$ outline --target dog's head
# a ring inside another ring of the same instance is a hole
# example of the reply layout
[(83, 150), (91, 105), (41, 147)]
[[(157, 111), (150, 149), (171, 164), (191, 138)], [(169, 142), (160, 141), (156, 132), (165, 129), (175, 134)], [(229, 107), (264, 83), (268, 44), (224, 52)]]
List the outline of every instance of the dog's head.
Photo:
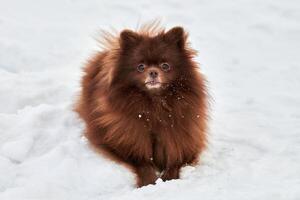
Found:
[(162, 91), (185, 74), (187, 73), (188, 63), (189, 57), (186, 52), (185, 48), (186, 44), (186, 35), (182, 27), (175, 27), (168, 31), (159, 33), (157, 35), (153, 36), (144, 35), (130, 30), (125, 30), (120, 33), (120, 57), (118, 63), (118, 73), (119, 79), (125, 84), (129, 84), (147, 92), (157, 92)]

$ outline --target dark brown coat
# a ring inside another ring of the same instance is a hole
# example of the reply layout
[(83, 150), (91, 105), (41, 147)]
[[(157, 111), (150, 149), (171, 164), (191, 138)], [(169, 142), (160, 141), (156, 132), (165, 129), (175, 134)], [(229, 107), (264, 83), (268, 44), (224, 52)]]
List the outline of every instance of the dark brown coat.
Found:
[[(119, 162), (125, 163), (131, 167), (137, 175), (138, 179), (137, 183), (139, 187), (149, 184), (153, 184), (157, 178), (155, 171), (162, 172), (162, 180), (178, 179), (180, 168), (185, 165), (195, 163), (199, 155), (205, 147), (206, 142), (207, 112), (207, 96), (204, 78), (198, 70), (198, 66), (192, 59), (196, 52), (189, 48), (186, 40), (188, 35), (179, 27), (174, 28), (167, 32), (151, 25), (136, 32), (125, 30), (115, 37), (107, 33), (104, 37), (105, 49), (97, 54), (89, 61), (84, 70), (85, 74), (82, 81), (82, 92), (76, 110), (87, 125), (85, 134), (92, 145)], [(169, 59), (174, 67), (174, 74), (165, 76), (169, 81), (164, 89), (158, 93), (151, 93), (141, 89), (132, 81), (140, 78), (125, 67), (129, 67), (137, 60), (142, 57), (144, 61), (153, 65), (162, 57)]]

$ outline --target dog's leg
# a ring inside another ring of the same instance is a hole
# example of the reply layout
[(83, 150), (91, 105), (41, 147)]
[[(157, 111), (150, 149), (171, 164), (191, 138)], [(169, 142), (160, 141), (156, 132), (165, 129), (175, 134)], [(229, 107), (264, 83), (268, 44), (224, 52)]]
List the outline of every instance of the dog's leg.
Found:
[(157, 176), (155, 172), (155, 168), (151, 165), (139, 165), (141, 166), (136, 166), (137, 182), (137, 186), (140, 187), (145, 186), (149, 184), (155, 184), (155, 182), (157, 178)]
[(179, 179), (179, 177), (180, 167), (172, 167), (168, 169), (167, 169), (164, 171), (162, 176), (161, 177), (162, 180), (165, 181), (175, 179)]

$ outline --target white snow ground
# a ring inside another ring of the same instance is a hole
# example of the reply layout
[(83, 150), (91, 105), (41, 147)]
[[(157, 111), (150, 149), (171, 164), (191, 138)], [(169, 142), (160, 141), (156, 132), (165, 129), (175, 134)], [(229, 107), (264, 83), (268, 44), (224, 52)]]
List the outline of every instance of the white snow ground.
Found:
[[(66, 0), (32, 1), (0, 0), (0, 200), (26, 199), (77, 200), (120, 199), (124, 200), (145, 199), (160, 199), (250, 200), (300, 200), (300, 195), (300, 20), (300, 2), (296, 0), (241, 0), (215, 1), (211, 0), (159, 1), (132, 1)], [(93, 37), (97, 36), (97, 29), (113, 27), (119, 29), (126, 27), (136, 28), (137, 23), (160, 17), (166, 26), (183, 25), (190, 33), (192, 44), (200, 53), (198, 61), (202, 63), (202, 69), (208, 78), (211, 95), (215, 99), (212, 103), (212, 119), (210, 125), (210, 145), (202, 159), (202, 163), (196, 167), (186, 167), (180, 180), (169, 181), (165, 183), (158, 181), (157, 185), (134, 189), (134, 175), (125, 168), (101, 157), (92, 151), (82, 136), (83, 124), (72, 110), (72, 105), (78, 91), (82, 67), (86, 59), (97, 47)]]

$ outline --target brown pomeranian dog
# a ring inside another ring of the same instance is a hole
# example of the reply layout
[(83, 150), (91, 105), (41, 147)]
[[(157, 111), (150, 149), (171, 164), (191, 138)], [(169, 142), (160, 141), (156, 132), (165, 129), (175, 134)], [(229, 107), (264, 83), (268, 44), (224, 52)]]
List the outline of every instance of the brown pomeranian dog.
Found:
[[(87, 125), (85, 134), (91, 144), (118, 162), (125, 163), (133, 169), (137, 176), (137, 187), (154, 184), (158, 177), (164, 180), (178, 179), (181, 167), (190, 164), (194, 164), (206, 145), (207, 109), (207, 98), (205, 80), (193, 58), (197, 54), (189, 46), (187, 42), (187, 34), (182, 27), (175, 27), (167, 31), (153, 24), (144, 26), (139, 31), (124, 30), (118, 34), (114, 35), (106, 32), (102, 38), (103, 51), (97, 53), (88, 63), (85, 68), (85, 74), (82, 81), (82, 92), (76, 110)], [(161, 172), (159, 177), (156, 172)]]

